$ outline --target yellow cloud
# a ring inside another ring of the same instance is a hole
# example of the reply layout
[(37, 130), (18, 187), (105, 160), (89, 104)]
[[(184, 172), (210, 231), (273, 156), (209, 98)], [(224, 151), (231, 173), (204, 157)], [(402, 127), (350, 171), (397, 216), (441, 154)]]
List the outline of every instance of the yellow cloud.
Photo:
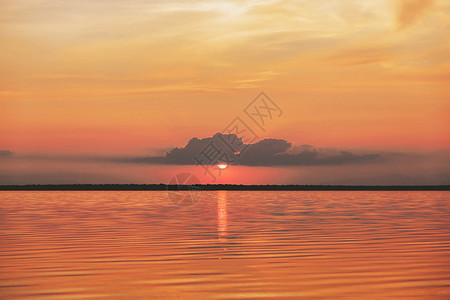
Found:
[(397, 14), (397, 24), (399, 29), (402, 29), (412, 25), (415, 21), (419, 19), (426, 11), (428, 9), (434, 4), (434, 0), (401, 0), (399, 4), (399, 8)]

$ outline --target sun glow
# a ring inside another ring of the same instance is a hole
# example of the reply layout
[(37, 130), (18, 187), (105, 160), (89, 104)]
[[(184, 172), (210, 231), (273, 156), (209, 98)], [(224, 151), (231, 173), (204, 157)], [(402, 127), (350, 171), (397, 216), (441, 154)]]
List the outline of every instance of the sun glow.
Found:
[(224, 170), (222, 169), (226, 169), (228, 165), (226, 163), (222, 163), (217, 165), (218, 168)]

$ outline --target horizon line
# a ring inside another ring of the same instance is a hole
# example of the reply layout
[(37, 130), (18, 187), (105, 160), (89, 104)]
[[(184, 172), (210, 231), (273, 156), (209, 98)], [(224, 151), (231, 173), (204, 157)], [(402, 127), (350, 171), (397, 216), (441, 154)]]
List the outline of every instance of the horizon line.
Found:
[(240, 184), (205, 184), (183, 185), (174, 185), (159, 183), (161, 184), (35, 184), (13, 185), (0, 185), (0, 191), (162, 191), (166, 190), (175, 191), (185, 191), (194, 189), (205, 190), (226, 190), (249, 191), (253, 190), (268, 191), (272, 190), (285, 191), (291, 190), (302, 191), (370, 191), (450, 191), (450, 185), (307, 185), (289, 184), (285, 185), (273, 184), (250, 185)]

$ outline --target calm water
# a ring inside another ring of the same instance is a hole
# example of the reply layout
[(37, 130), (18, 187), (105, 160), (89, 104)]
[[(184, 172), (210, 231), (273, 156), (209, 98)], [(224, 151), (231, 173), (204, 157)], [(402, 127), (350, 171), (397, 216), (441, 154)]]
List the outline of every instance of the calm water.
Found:
[(184, 209), (173, 205), (165, 192), (0, 192), (0, 299), (49, 299), (108, 298), (131, 299), (142, 298), (215, 299), (346, 298), (379, 298), (450, 299), (450, 192), (320, 192), (210, 191), (201, 193), (199, 203)]

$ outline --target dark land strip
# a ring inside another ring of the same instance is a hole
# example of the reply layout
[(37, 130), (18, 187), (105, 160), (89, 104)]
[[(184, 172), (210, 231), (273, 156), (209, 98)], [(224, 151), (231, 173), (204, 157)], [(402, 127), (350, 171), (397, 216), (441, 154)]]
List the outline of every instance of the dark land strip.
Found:
[(207, 184), (185, 185), (149, 184), (51, 184), (45, 185), (0, 185), (0, 191), (152, 191), (175, 190), (190, 190), (195, 189), (216, 191), (214, 190), (263, 191), (287, 191), (291, 190), (296, 191), (450, 191), (450, 185), (424, 185), (418, 186), (402, 185), (386, 186), (364, 185), (247, 185), (225, 184)]

